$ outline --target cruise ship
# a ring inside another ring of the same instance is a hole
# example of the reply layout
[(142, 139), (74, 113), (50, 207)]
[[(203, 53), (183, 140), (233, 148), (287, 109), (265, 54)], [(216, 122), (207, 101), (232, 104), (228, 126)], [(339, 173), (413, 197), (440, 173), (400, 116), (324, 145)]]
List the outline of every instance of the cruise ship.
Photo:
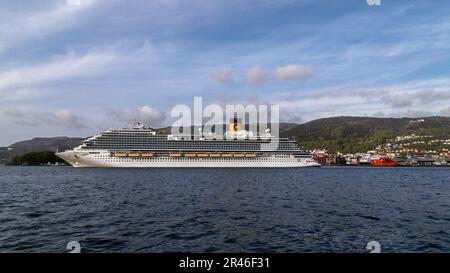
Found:
[[(239, 120), (231, 120), (228, 129), (223, 136), (208, 134), (188, 135), (163, 135), (137, 122), (133, 122), (128, 128), (106, 130), (84, 140), (81, 145), (71, 150), (56, 153), (56, 155), (75, 167), (124, 167), (177, 168), (270, 168), (320, 167), (318, 163), (312, 159), (311, 153), (301, 150), (295, 142), (286, 138), (274, 138), (268, 130), (262, 135), (255, 135), (250, 131), (242, 129)], [(277, 141), (277, 145), (270, 146)]]

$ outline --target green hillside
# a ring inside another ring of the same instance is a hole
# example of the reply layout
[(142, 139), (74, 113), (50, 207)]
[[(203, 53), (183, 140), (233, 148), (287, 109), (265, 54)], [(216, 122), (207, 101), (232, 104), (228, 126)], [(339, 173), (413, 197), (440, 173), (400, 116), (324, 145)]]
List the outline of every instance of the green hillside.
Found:
[(403, 136), (412, 134), (421, 135), (431, 135), (435, 138), (450, 138), (450, 117), (404, 118), (382, 118), (360, 117), (334, 117), (316, 120), (296, 126), (282, 133), (283, 136), (290, 137), (295, 137), (296, 141), (303, 147), (308, 149), (325, 148), (332, 152), (338, 151), (348, 153), (366, 151), (372, 149), (378, 145), (383, 144), (391, 140), (397, 136)]
[[(424, 136), (430, 136), (426, 140), (439, 139), (450, 139), (450, 117), (403, 118), (382, 118), (360, 117), (335, 117), (316, 120), (302, 124), (288, 123), (282, 123), (279, 125), (280, 129), (280, 136), (285, 137), (294, 138), (304, 149), (328, 149), (331, 153), (340, 152), (347, 153), (364, 152), (372, 149), (379, 145), (392, 141), (396, 136), (405, 136), (413, 134)], [(0, 147), (0, 163), (4, 163), (11, 162), (14, 157), (32, 152), (37, 152), (63, 150), (73, 148), (81, 143), (82, 138), (56, 137), (52, 138), (36, 138), (29, 140), (17, 142), (7, 147)], [(431, 145), (425, 144), (417, 144), (416, 147), (423, 149), (431, 149), (438, 150), (442, 148), (443, 143), (438, 142)], [(157, 129), (158, 133), (170, 133), (170, 127)]]
[(46, 138), (40, 137), (42, 138), (34, 138), (30, 140), (26, 140), (17, 142), (7, 147), (0, 148), (0, 163), (7, 163), (12, 161), (14, 157), (23, 155), (27, 153), (34, 152), (38, 152), (49, 151), (54, 152), (58, 150), (61, 151), (72, 148), (79, 145), (83, 139), (81, 138), (57, 137)]

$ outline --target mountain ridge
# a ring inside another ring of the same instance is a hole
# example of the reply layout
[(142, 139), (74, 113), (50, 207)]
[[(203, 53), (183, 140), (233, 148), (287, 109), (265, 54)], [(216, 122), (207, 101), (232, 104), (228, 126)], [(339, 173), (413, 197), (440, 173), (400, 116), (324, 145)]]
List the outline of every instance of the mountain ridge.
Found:
[(0, 147), (0, 163), (6, 163), (10, 162), (16, 156), (25, 154), (31, 152), (40, 152), (45, 151), (56, 152), (57, 150), (61, 151), (72, 148), (80, 144), (83, 138), (77, 137), (72, 137), (58, 136), (56, 137), (36, 137), (28, 140), (24, 140), (16, 142), (6, 147)]
[[(421, 135), (432, 135), (436, 137), (450, 139), (450, 117), (435, 116), (416, 118), (395, 118), (373, 117), (340, 116), (336, 117), (323, 118), (299, 124), (293, 123), (279, 123), (281, 137), (295, 138), (296, 142), (302, 147), (306, 149), (327, 149), (331, 152), (362, 152), (372, 149), (376, 146), (384, 143), (396, 136), (412, 134)], [(14, 156), (24, 154), (29, 152), (52, 151), (70, 149), (80, 144), (84, 138), (59, 136), (47, 138), (43, 137), (37, 137), (29, 140), (25, 140), (14, 143), (6, 147), (0, 147), (0, 162), (4, 163), (10, 161)], [(170, 126), (156, 129), (160, 133), (170, 133)]]
[(359, 152), (374, 148), (374, 146), (385, 143), (388, 140), (397, 136), (414, 134), (419, 135), (432, 135), (438, 138), (442, 137), (446, 138), (450, 138), (450, 117), (433, 116), (429, 117), (413, 118), (397, 118), (365, 117), (341, 116), (335, 117), (319, 119), (301, 124), (283, 133), (285, 137), (295, 137), (298, 143), (305, 148), (325, 148), (333, 152)]

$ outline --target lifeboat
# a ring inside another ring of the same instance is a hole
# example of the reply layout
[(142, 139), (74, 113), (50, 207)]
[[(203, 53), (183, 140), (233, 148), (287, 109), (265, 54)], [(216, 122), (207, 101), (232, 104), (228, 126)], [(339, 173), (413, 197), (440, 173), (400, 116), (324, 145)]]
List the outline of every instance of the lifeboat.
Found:
[(199, 157), (207, 157), (210, 155), (206, 153), (200, 153), (196, 155)]
[(234, 155), (232, 154), (222, 154), (222, 157), (231, 157)]
[(378, 158), (376, 159), (372, 159), (371, 161), (371, 165), (378, 167), (394, 167), (398, 165), (398, 162), (389, 158)]
[(237, 157), (243, 157), (246, 155), (242, 154), (235, 154), (232, 156)]
[(154, 155), (153, 153), (141, 153), (141, 156), (144, 157), (150, 157)]
[(221, 155), (217, 153), (213, 153), (209, 155), (211, 156), (209, 157), (220, 157)]
[(172, 157), (179, 157), (182, 155), (179, 153), (170, 153), (169, 156)]
[(116, 152), (114, 155), (118, 157), (126, 157), (128, 154), (124, 152)]
[(133, 157), (139, 157), (141, 154), (137, 152), (131, 152), (133, 153), (128, 153), (128, 156)]
[(183, 155), (186, 157), (196, 157), (196, 154), (194, 153), (187, 153)]
[(247, 154), (244, 156), (249, 157), (256, 157), (256, 154)]

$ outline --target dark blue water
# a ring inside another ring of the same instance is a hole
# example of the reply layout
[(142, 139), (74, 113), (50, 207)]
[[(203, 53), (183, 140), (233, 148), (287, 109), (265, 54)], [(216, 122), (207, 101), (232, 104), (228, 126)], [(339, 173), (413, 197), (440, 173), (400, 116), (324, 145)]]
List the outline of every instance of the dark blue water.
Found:
[(373, 240), (379, 241), (383, 252), (450, 252), (450, 168), (360, 168), (356, 167), (291, 169), (177, 169), (77, 169), (69, 167), (0, 167), (0, 252), (67, 252), (66, 245), (69, 241), (79, 241), (83, 252), (266, 252), (366, 252), (366, 243)]

